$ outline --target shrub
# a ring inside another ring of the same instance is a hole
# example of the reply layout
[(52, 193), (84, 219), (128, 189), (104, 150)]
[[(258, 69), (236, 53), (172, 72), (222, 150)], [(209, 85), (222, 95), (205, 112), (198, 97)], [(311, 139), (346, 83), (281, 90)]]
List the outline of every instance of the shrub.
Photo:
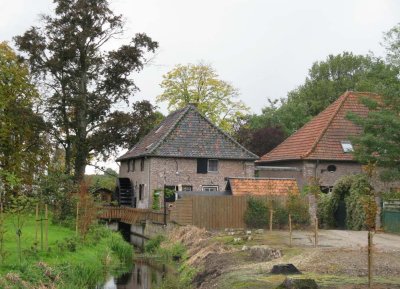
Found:
[(320, 224), (323, 228), (328, 229), (336, 226), (335, 217), (334, 219), (335, 208), (337, 208), (337, 206), (333, 200), (333, 198), (332, 193), (326, 194), (321, 193), (319, 196), (318, 200), (317, 215), (319, 224)]
[(283, 228), (288, 225), (288, 216), (289, 214), (287, 209), (283, 206), (279, 205), (274, 207), (273, 224), (279, 228), (279, 229)]
[(302, 198), (298, 195), (290, 194), (286, 203), (287, 210), (291, 215), (292, 223), (295, 225), (305, 226), (309, 225), (310, 221), (310, 218), (308, 202)]
[(244, 220), (247, 226), (251, 228), (261, 228), (266, 227), (269, 222), (269, 209), (265, 203), (261, 200), (254, 198), (249, 198), (247, 202), (247, 208), (244, 215)]
[(145, 243), (144, 250), (145, 253), (154, 253), (159, 249), (161, 244), (165, 239), (166, 238), (162, 235), (159, 235), (154, 238), (149, 240)]

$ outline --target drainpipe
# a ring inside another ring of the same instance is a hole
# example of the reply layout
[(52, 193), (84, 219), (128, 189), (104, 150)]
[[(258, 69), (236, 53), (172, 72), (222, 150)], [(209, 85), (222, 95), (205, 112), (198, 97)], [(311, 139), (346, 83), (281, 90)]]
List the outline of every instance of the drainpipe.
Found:
[(151, 203), (152, 199), (151, 192), (150, 188), (151, 190), (150, 180), (151, 182), (151, 158), (147, 158), (146, 156), (146, 158), (148, 161), (148, 184), (149, 200), (149, 209), (150, 209), (152, 204)]

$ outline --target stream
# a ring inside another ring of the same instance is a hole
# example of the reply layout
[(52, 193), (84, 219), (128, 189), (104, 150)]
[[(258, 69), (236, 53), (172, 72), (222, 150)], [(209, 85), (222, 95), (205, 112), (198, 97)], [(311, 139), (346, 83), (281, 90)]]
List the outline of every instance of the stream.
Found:
[(154, 261), (142, 260), (134, 260), (134, 264), (131, 271), (123, 274), (116, 277), (111, 275), (104, 284), (96, 287), (96, 289), (155, 289), (159, 287), (168, 275), (174, 275), (171, 269), (167, 266)]
[[(113, 271), (106, 280), (106, 282), (95, 287), (95, 289), (155, 289), (159, 288), (165, 279), (174, 280), (177, 276), (176, 270), (173, 266), (164, 264), (156, 260), (151, 260), (140, 258), (133, 259), (133, 266), (130, 271), (122, 274), (113, 274)], [(141, 251), (144, 246), (145, 239), (137, 235), (122, 231), (121, 233), (126, 241), (130, 242), (135, 249)]]

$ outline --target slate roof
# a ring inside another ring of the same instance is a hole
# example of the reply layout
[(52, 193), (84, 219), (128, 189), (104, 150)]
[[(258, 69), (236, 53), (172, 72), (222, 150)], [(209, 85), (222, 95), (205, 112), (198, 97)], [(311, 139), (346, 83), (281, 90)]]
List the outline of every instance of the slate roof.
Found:
[(288, 195), (289, 193), (293, 193), (298, 194), (299, 192), (296, 179), (284, 179), (250, 178), (228, 178), (227, 190), (231, 191), (232, 195), (248, 195), (267, 196)]
[(361, 133), (361, 128), (346, 118), (347, 114), (351, 112), (364, 117), (368, 115), (369, 109), (360, 102), (360, 98), (365, 97), (380, 98), (376, 94), (361, 92), (354, 92), (350, 91), (345, 93), (323, 111), (306, 124), (274, 149), (260, 158), (256, 163), (265, 163), (278, 161), (307, 159), (310, 160), (330, 160), (353, 161), (353, 157), (351, 153), (345, 153), (342, 148), (341, 141), (348, 141), (350, 137)]
[(165, 118), (162, 123), (148, 134), (128, 152), (117, 159), (119, 161), (146, 156), (172, 157), (193, 158), (211, 158), (241, 160), (255, 160), (259, 158), (238, 143), (230, 136), (219, 129), (205, 117), (199, 113), (196, 107), (192, 105), (189, 105), (183, 109), (175, 111)]

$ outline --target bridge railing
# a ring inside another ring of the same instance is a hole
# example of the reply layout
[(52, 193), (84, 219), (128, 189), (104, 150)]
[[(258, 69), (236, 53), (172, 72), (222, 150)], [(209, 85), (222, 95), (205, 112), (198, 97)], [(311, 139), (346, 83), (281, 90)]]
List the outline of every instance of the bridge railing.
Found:
[(132, 224), (143, 222), (147, 220), (157, 223), (164, 223), (164, 213), (159, 211), (155, 211), (150, 209), (143, 209), (126, 207), (122, 207), (104, 206), (100, 210), (98, 218), (103, 219), (109, 219), (118, 220), (125, 223)]

